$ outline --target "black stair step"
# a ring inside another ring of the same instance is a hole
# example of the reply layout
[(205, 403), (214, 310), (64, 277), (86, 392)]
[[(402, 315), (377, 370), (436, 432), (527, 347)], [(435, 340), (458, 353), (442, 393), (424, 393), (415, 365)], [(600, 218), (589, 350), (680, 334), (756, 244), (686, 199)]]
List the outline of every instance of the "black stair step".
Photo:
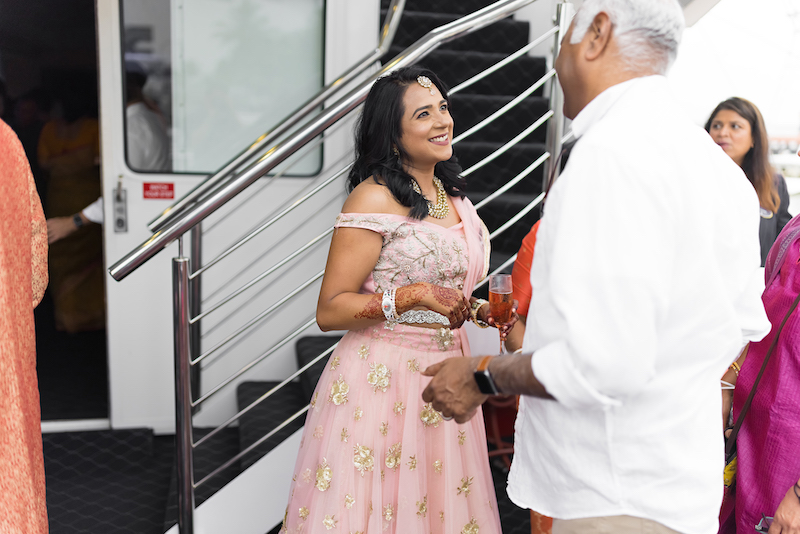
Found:
[(45, 434), (43, 440), (44, 459), (57, 458), (58, 462), (47, 462), (47, 475), (59, 476), (70, 472), (75, 473), (107, 472), (125, 469), (133, 463), (146, 461), (153, 456), (153, 433), (151, 429), (129, 429)]
[[(540, 97), (528, 97), (464, 140), (506, 143), (511, 140), (544, 115), (549, 109), (549, 104), (547, 99)], [(455, 137), (458, 138), (460, 134), (482, 121), (514, 99), (514, 97), (505, 95), (478, 95), (456, 94), (451, 98), (452, 106), (451, 113), (455, 123)], [(546, 128), (540, 127), (522, 141), (544, 143), (546, 138)]]
[[(297, 412), (305, 407), (308, 403), (301, 386), (296, 383), (288, 383), (267, 399), (256, 406), (239, 419), (239, 445), (241, 450), (245, 450)], [(242, 470), (246, 469), (302, 427), (306, 417), (302, 415), (262, 443), (240, 461)], [(237, 388), (237, 402), (240, 410), (245, 408), (267, 392), (279, 384), (279, 382), (265, 381), (242, 382)]]
[[(530, 31), (528, 22), (517, 21), (510, 17), (501, 20), (491, 25), (441, 45), (439, 49), (478, 51), (510, 54), (527, 45)], [(434, 29), (460, 18), (456, 15), (440, 13), (405, 11), (392, 45), (405, 48), (411, 45)], [(384, 11), (381, 17), (385, 17)]]
[[(478, 213), (491, 232), (497, 229), (518, 213), (533, 200), (535, 196), (520, 194), (506, 194), (479, 210)], [(492, 257), (497, 253), (504, 253), (506, 257), (518, 253), (522, 240), (540, 217), (540, 207), (536, 206), (514, 225), (495, 238), (492, 242)], [(472, 196), (469, 198), (475, 202), (481, 197), (476, 194), (474, 201)]]
[[(316, 358), (340, 340), (342, 336), (307, 336), (298, 340), (295, 346), (298, 368), (301, 368)], [(315, 364), (300, 376), (299, 381), (302, 389), (303, 397), (307, 402), (311, 400), (312, 395), (326, 363), (329, 357), (325, 357)]]
[[(193, 450), (194, 482), (197, 483), (220, 467), (239, 453), (239, 430), (235, 428), (225, 428), (197, 447)], [(241, 471), (239, 464), (235, 463), (199, 487), (195, 490), (195, 506), (198, 506), (235, 478)], [(172, 527), (177, 521), (177, 473), (174, 465), (164, 521), (165, 531)], [(214, 429), (208, 428), (193, 428), (193, 439), (195, 443)]]
[[(493, 160), (467, 176), (467, 191), (470, 196), (477, 193), (482, 193), (481, 200), (487, 194), (495, 191), (522, 172), (547, 151), (543, 143), (518, 143)], [(454, 145), (455, 153), (462, 168), (467, 169), (478, 163), (502, 147), (502, 143), (478, 142), (472, 142), (468, 140)], [(536, 196), (541, 190), (542, 179), (546, 162), (531, 172), (510, 190), (514, 192), (520, 192)]]
[[(544, 58), (525, 55), (518, 58), (490, 75), (462, 90), (458, 94), (472, 94), (519, 95), (539, 80), (546, 73), (546, 62)], [(443, 80), (447, 87), (452, 88), (506, 58), (507, 54), (481, 52), (469, 52), (446, 50), (436, 50), (423, 58), (417, 63), (432, 70)], [(388, 56), (395, 57), (404, 50), (400, 47), (392, 47)], [(540, 87), (532, 96), (542, 96), (544, 88)]]
[[(426, 11), (438, 13), (467, 14), (474, 12), (495, 2), (495, 0), (459, 0), (455, 2), (452, 0), (407, 0), (405, 6), (405, 11)], [(381, 10), (387, 10), (391, 0), (381, 0)]]

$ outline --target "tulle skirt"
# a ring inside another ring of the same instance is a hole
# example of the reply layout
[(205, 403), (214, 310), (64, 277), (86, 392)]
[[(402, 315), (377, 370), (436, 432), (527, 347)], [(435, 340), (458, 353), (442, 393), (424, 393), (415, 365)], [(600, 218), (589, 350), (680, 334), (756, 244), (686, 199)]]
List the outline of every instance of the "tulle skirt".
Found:
[(331, 356), (319, 381), (308, 413), (294, 474), (283, 530), (290, 533), (434, 533), (497, 534), (501, 533), (495, 493), (490, 471), (482, 412), (463, 425), (446, 420), (420, 397), (429, 379), (419, 373), (428, 366), (447, 358), (463, 356), (460, 339), (461, 333), (399, 325), (390, 331), (381, 325), (347, 333)]

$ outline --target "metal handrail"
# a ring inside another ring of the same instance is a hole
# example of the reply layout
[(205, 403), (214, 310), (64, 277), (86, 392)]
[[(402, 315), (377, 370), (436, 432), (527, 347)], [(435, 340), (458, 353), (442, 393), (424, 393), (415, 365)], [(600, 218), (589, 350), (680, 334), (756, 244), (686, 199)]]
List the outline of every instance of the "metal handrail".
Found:
[(252, 157), (285, 134), (328, 100), (339, 95), (350, 82), (374, 65), (391, 47), (402, 17), (406, 0), (392, 0), (381, 31), (381, 38), (377, 48), (332, 82), (324, 87), (314, 96), (280, 122), (276, 127), (260, 136), (246, 149), (165, 210), (148, 224), (149, 229), (154, 232), (161, 230), (187, 208), (191, 204), (200, 200), (201, 196), (210, 191), (232, 175), (238, 168)]
[(325, 131), (325, 129), (345, 116), (365, 99), (374, 81), (400, 68), (414, 63), (444, 43), (477, 30), (504, 18), (535, 0), (500, 0), (495, 3), (469, 15), (433, 30), (387, 64), (384, 68), (311, 120), (296, 133), (272, 146), (265, 155), (233, 179), (222, 185), (167, 223), (149, 239), (112, 266), (108, 271), (115, 280), (122, 280), (184, 233), (189, 230), (265, 174), (281, 163), (304, 145)]

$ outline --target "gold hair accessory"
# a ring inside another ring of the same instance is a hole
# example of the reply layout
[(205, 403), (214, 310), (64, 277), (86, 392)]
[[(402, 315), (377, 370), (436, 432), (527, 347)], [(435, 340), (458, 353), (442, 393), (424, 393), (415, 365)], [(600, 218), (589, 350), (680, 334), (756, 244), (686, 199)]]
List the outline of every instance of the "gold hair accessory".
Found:
[(429, 216), (439, 219), (445, 219), (449, 214), (449, 206), (447, 202), (447, 194), (441, 180), (434, 176), (432, 180), (437, 192), (437, 197), (435, 205), (423, 195), (419, 186), (416, 180), (412, 179), (411, 185), (414, 191), (422, 196), (426, 201), (428, 205), (428, 212)]
[(423, 88), (429, 89), (431, 95), (435, 95), (432, 82), (427, 76), (418, 76), (417, 81)]

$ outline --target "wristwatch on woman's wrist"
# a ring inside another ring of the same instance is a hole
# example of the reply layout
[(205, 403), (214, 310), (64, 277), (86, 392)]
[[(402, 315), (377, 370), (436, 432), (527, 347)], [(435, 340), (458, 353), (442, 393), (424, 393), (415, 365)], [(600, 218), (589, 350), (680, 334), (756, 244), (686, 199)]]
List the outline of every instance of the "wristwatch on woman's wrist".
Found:
[(73, 222), (78, 230), (79, 229), (84, 225), (84, 223), (80, 213), (75, 213), (72, 217)]
[(473, 375), (480, 392), (487, 395), (499, 395), (500, 393), (488, 368), (489, 364), (494, 357), (495, 356), (485, 356), (479, 363), (477, 368)]

